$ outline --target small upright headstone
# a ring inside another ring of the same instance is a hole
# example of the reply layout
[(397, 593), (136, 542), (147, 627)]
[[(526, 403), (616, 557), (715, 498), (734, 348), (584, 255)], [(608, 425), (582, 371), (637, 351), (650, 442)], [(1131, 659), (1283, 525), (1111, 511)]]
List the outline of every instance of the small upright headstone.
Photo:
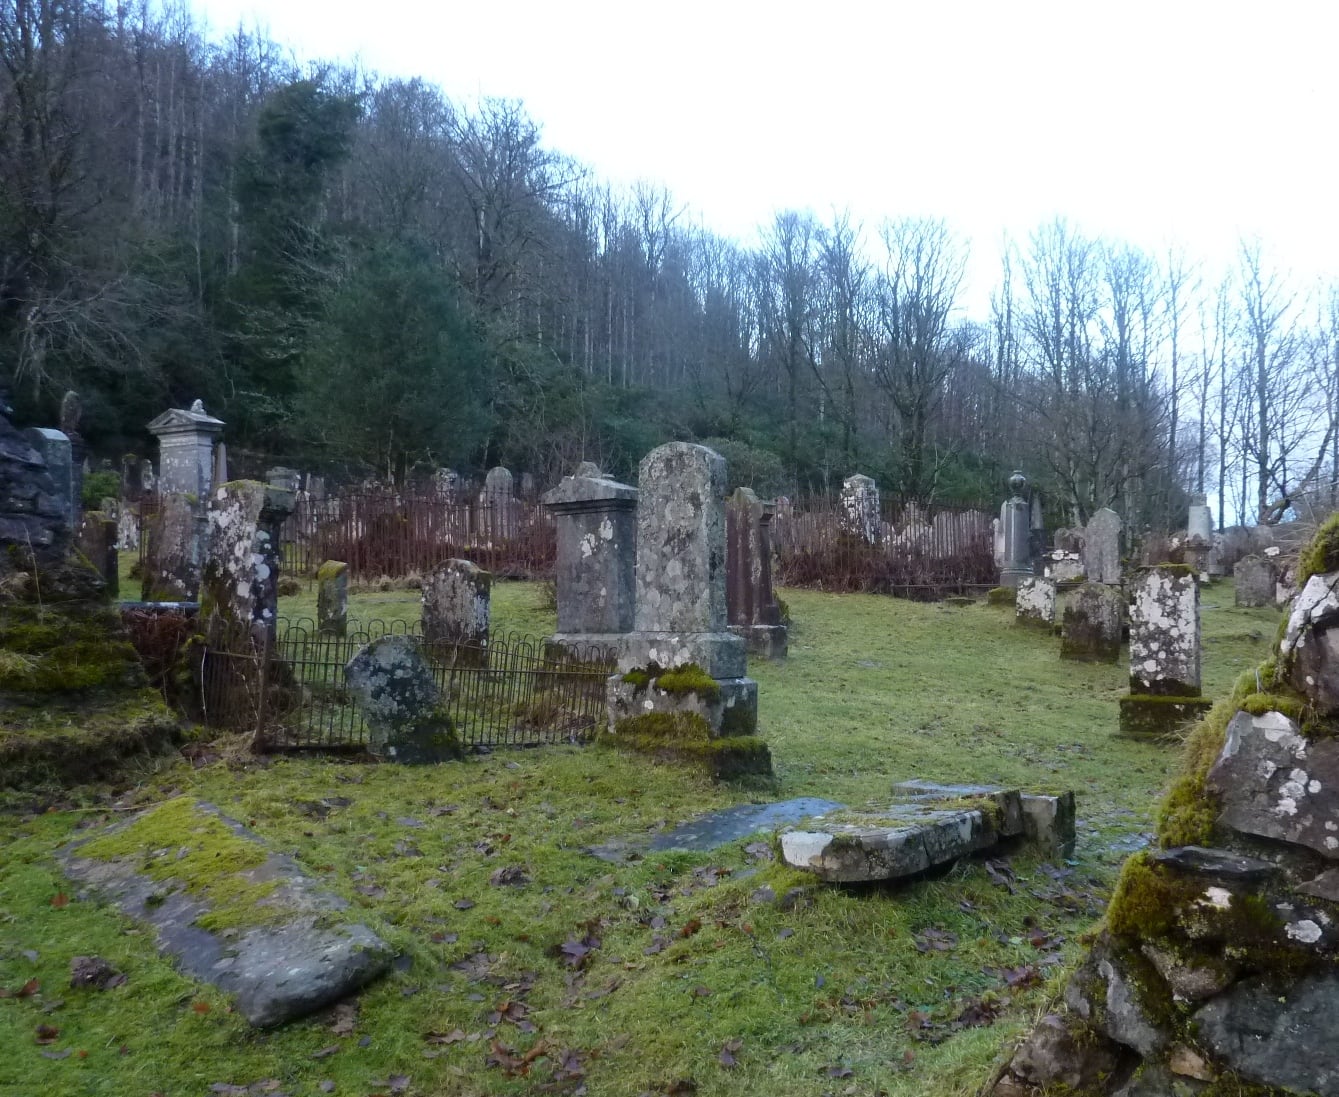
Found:
[(1144, 738), (1164, 734), (1211, 707), (1211, 702), (1201, 696), (1200, 655), (1200, 602), (1198, 577), (1188, 568), (1177, 564), (1144, 568), (1135, 583), (1130, 612), (1130, 694), (1121, 699), (1121, 730), (1125, 734)]
[(466, 560), (452, 559), (439, 566), (425, 578), (422, 590), (422, 627), (424, 642), (432, 649), (455, 648), (452, 659), (459, 664), (486, 665), (491, 615), (491, 589), (492, 575)]
[(876, 482), (871, 478), (862, 474), (854, 474), (843, 482), (839, 504), (839, 527), (842, 533), (871, 545), (879, 541), (882, 531), (882, 517), (879, 490)]
[(787, 629), (781, 620), (781, 612), (772, 589), (770, 526), (773, 514), (771, 505), (760, 500), (750, 488), (740, 486), (729, 498), (726, 505), (727, 527), (727, 611), (730, 630), (744, 639), (750, 653), (770, 658), (783, 658), (787, 651)]
[(71, 457), (70, 522), (72, 529), (78, 529), (82, 512), (82, 492), (85, 472), (88, 461), (85, 444), (80, 429), (83, 406), (78, 393), (72, 390), (66, 392), (62, 399), (59, 412), (59, 430), (69, 438)]
[(1092, 582), (1113, 586), (1121, 584), (1120, 539), (1122, 524), (1120, 516), (1110, 508), (1100, 508), (1090, 519), (1084, 531), (1084, 566), (1087, 579)]
[(212, 478), (212, 484), (217, 486), (229, 482), (229, 475), (226, 443), (220, 440), (216, 444), (214, 450), (214, 462)]
[(1028, 481), (1021, 471), (1016, 471), (1011, 477), (1009, 483), (1012, 494), (1008, 500), (1002, 504), (1000, 516), (1000, 528), (1003, 544), (1000, 586), (1017, 588), (1022, 580), (1033, 574), (1031, 547), (1032, 536), (1031, 523), (1031, 509), (1025, 497)]
[(537, 494), (536, 487), (536, 482), (533, 474), (529, 472), (523, 472), (520, 478), (519, 490), (521, 499), (530, 503), (534, 502)]
[(1054, 627), (1056, 599), (1056, 584), (1054, 580), (1043, 577), (1030, 576), (1020, 580), (1016, 589), (1016, 623), (1050, 629)]
[(198, 500), (183, 493), (169, 493), (160, 497), (157, 509), (146, 523), (146, 534), (149, 540), (148, 551), (144, 560), (141, 592), (143, 601), (195, 601), (199, 593), (204, 560), (204, 524)]
[(489, 536), (509, 537), (515, 529), (515, 516), (514, 481), (512, 473), (506, 467), (498, 466), (488, 470), (483, 488), (478, 498), (480, 514), (480, 526)]
[(438, 710), (440, 691), (418, 639), (397, 634), (376, 639), (358, 651), (345, 666), (345, 683), (358, 701), (369, 732), (369, 749), (392, 760), (407, 763), (433, 763), (460, 756), (460, 746), (447, 717)]
[(437, 469), (433, 476), (433, 485), (435, 493), (441, 497), (451, 502), (457, 501), (460, 488), (460, 476), (455, 470), (443, 467)]
[(553, 639), (557, 644), (598, 642), (600, 638), (628, 633), (635, 624), (635, 561), (637, 488), (598, 476), (578, 475), (564, 478), (559, 485), (543, 497), (543, 504), (555, 518), (557, 541), (555, 576), (557, 608), (557, 633)]
[(1203, 583), (1209, 580), (1209, 557), (1213, 547), (1213, 527), (1212, 512), (1207, 503), (1207, 497), (1201, 493), (1191, 495), (1188, 511), (1187, 541), (1185, 548), (1185, 561), (1195, 572)]
[(149, 458), (143, 458), (139, 464), (139, 494), (141, 498), (147, 496), (151, 497), (160, 489), (153, 463)]
[(1261, 607), (1274, 605), (1276, 600), (1278, 573), (1272, 561), (1263, 557), (1252, 555), (1238, 561), (1234, 570), (1235, 582), (1235, 604), (1240, 607)]
[(1061, 658), (1081, 661), (1117, 663), (1120, 657), (1124, 604), (1117, 590), (1105, 584), (1090, 582), (1082, 586), (1069, 597), (1062, 618)]
[(117, 522), (104, 511), (89, 511), (82, 515), (77, 541), (78, 550), (90, 561), (106, 583), (108, 593), (114, 600), (119, 593), (119, 560), (117, 548)]
[(348, 617), (348, 564), (340, 561), (325, 561), (317, 571), (318, 592), (317, 599), (317, 624), (319, 632), (341, 637), (346, 636)]

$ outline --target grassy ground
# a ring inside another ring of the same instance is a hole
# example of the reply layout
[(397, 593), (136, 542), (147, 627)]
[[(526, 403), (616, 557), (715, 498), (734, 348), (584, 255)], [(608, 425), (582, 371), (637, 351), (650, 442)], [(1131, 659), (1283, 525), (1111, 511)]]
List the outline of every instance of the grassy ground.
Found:
[[(1075, 863), (1050, 866), (1031, 856), (960, 864), (943, 877), (892, 889), (813, 889), (785, 899), (808, 880), (773, 863), (767, 845), (743, 842), (709, 855), (656, 855), (612, 866), (582, 851), (603, 841), (648, 834), (698, 813), (761, 796), (591, 747), (501, 752), (444, 767), (413, 769), (296, 759), (258, 762), (231, 748), (164, 767), (118, 800), (85, 789), (84, 809), (0, 820), (0, 1094), (181, 1095), (252, 1092), (380, 1094), (683, 1093), (948, 1095), (970, 1093), (988, 1075), (1006, 1040), (1033, 1020), (1102, 908), (1123, 853), (1150, 829), (1155, 799), (1176, 759), (1175, 747), (1125, 742), (1114, 737), (1124, 669), (1060, 663), (1057, 639), (1014, 627), (1010, 611), (786, 591), (796, 622), (787, 663), (756, 665), (762, 724), (777, 766), (775, 796), (822, 795), (856, 806), (886, 800), (891, 783), (913, 776), (1076, 789), (1083, 830)], [(217, 994), (177, 975), (142, 933), (109, 910), (71, 895), (50, 854), (78, 828), (185, 791), (213, 801), (318, 874), (403, 953), (396, 972), (345, 1009), (261, 1035), (251, 1031)], [(1277, 614), (1233, 608), (1230, 585), (1205, 592), (1205, 692), (1222, 694), (1238, 671), (1263, 659)], [(553, 627), (537, 586), (505, 583), (494, 590), (495, 625), (536, 634)], [(72, 956), (101, 955), (128, 976), (125, 984), (103, 992), (69, 989)], [(418, 613), (413, 591), (356, 597), (357, 618)], [(310, 597), (286, 603), (289, 615), (311, 614)], [(524, 883), (501, 884), (503, 868), (520, 868)]]

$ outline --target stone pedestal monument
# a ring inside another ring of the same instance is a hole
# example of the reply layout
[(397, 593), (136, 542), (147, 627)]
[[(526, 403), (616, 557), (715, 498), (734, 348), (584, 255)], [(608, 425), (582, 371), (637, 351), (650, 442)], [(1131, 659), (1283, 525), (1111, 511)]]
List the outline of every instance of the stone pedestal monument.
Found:
[(1021, 580), (1034, 574), (1031, 563), (1031, 509), (1025, 497), (1028, 481), (1021, 471), (1016, 471), (1011, 477), (1009, 483), (1012, 495), (1001, 507), (999, 533), (1001, 542), (1000, 553), (1002, 560), (1000, 586), (1017, 588)]

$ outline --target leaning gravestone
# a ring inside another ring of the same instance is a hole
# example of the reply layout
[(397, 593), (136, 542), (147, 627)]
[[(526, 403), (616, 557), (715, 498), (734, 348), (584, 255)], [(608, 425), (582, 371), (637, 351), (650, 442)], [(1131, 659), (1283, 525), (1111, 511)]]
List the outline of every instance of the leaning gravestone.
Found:
[(1015, 600), (1016, 616), (1016, 623), (1048, 629), (1052, 628), (1055, 620), (1056, 598), (1056, 581), (1043, 577), (1028, 577), (1020, 581), (1017, 587)]
[(1123, 734), (1138, 737), (1155, 737), (1170, 732), (1209, 709), (1213, 702), (1201, 696), (1199, 582), (1190, 568), (1180, 565), (1164, 565), (1143, 569), (1135, 583), (1131, 607), (1130, 658), (1130, 693), (1120, 699), (1120, 727)]
[(1108, 508), (1100, 508), (1090, 519), (1084, 531), (1083, 544), (1084, 569), (1087, 579), (1091, 582), (1117, 587), (1121, 582), (1120, 541), (1122, 523), (1119, 514)]
[(1061, 658), (1079, 661), (1119, 663), (1123, 627), (1124, 603), (1116, 589), (1101, 583), (1086, 583), (1071, 595), (1065, 607), (1062, 620)]
[(1238, 561), (1234, 569), (1235, 585), (1235, 604), (1239, 607), (1258, 607), (1273, 606), (1276, 600), (1277, 586), (1277, 572), (1273, 562), (1260, 556), (1250, 555)]
[(347, 631), (348, 615), (348, 564), (341, 561), (325, 561), (318, 570), (317, 621), (318, 631), (338, 637), (344, 637)]
[(492, 575), (468, 561), (452, 559), (439, 566), (424, 581), (422, 592), (422, 629), (424, 642), (432, 649), (454, 647), (453, 661), (458, 664), (486, 665), (491, 615), (491, 591)]
[(842, 533), (871, 545), (879, 541), (882, 531), (882, 517), (879, 490), (876, 482), (871, 478), (862, 474), (856, 474), (849, 477), (843, 482), (839, 503), (839, 527)]
[(379, 638), (359, 650), (345, 666), (345, 684), (357, 699), (369, 732), (369, 749), (394, 761), (411, 764), (445, 761), (461, 756), (459, 741), (446, 714), (439, 710), (440, 691), (417, 638), (396, 634)]

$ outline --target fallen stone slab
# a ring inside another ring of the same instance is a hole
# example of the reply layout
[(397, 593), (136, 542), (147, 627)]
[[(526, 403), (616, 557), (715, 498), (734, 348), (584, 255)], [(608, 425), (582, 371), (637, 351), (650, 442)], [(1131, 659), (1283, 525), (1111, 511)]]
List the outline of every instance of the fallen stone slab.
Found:
[(996, 827), (1001, 837), (1012, 837), (1022, 835), (1024, 830), (1022, 795), (1018, 789), (1006, 789), (989, 786), (959, 785), (944, 785), (919, 779), (914, 779), (893, 785), (894, 800), (910, 802), (939, 803), (972, 800), (989, 801), (997, 811)]
[(998, 812), (997, 823), (1001, 837), (1021, 837), (1050, 856), (1072, 857), (1076, 841), (1076, 818), (1075, 799), (1072, 791), (1055, 794), (1029, 793), (992, 786), (960, 785), (944, 785), (918, 779), (895, 784), (893, 791), (895, 799), (916, 802), (943, 802), (979, 799), (991, 800)]
[(160, 951), (172, 956), (183, 971), (234, 996), (239, 1010), (253, 1026), (276, 1026), (336, 1002), (387, 971), (394, 957), (389, 947), (371, 930), (346, 915), (347, 901), (323, 889), (288, 856), (269, 851), (256, 836), (209, 804), (183, 796), (78, 842), (58, 854), (68, 876), (94, 897), (117, 905), (124, 914), (153, 926)]
[(739, 805), (702, 816), (655, 837), (649, 845), (652, 850), (710, 851), (762, 831), (773, 831), (812, 816), (843, 810), (844, 804), (818, 798), (802, 797), (773, 803)]
[(885, 881), (911, 876), (996, 845), (1001, 836), (993, 820), (995, 813), (986, 804), (976, 808), (944, 809), (928, 804), (907, 803), (880, 814), (837, 813), (829, 817), (814, 817), (801, 829), (785, 831), (780, 836), (782, 858), (789, 866), (809, 871), (828, 882), (843, 883)]

